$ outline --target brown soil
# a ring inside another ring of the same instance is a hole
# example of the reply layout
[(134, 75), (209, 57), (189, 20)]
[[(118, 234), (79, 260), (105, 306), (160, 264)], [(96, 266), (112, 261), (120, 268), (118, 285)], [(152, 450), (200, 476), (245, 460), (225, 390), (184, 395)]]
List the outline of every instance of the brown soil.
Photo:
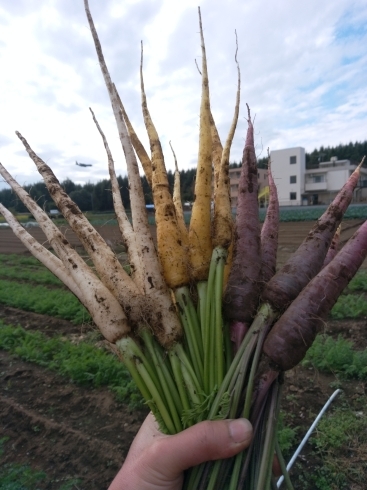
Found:
[[(282, 265), (292, 252), (294, 252), (303, 240), (312, 226), (313, 222), (280, 222), (279, 231), (278, 264)], [(17, 237), (15, 237), (11, 229), (4, 228), (0, 230), (0, 254), (21, 253), (26, 253), (27, 249), (25, 247)], [(107, 225), (96, 226), (97, 231), (101, 234), (111, 248), (115, 250), (121, 249), (122, 242), (120, 234), (117, 226)], [(342, 244), (355, 232), (357, 228), (362, 222), (362, 220), (344, 220), (342, 227), (342, 231), (340, 239)], [(46, 247), (50, 246), (45, 236), (38, 226), (33, 228), (28, 228), (27, 231)], [(76, 247), (80, 247), (81, 245), (78, 239), (70, 228), (62, 225), (61, 229), (71, 244)], [(151, 226), (153, 235), (155, 231), (155, 227)]]
[[(133, 438), (146, 414), (142, 412), (133, 412), (117, 402), (107, 389), (88, 390), (75, 385), (49, 371), (30, 363), (24, 362), (0, 349), (0, 383), (2, 387), (0, 398), (0, 417), (3, 437), (9, 438), (5, 445), (5, 451), (0, 464), (9, 462), (27, 464), (46, 473), (48, 479), (38, 485), (40, 489), (59, 489), (62, 483), (71, 479), (79, 479), (75, 489), (96, 490), (106, 489), (123, 462)], [(285, 412), (292, 414), (292, 427), (298, 427), (298, 444), (324, 404), (335, 389), (332, 384), (335, 376), (322, 374), (311, 368), (299, 367), (286, 374), (282, 406)], [(7, 324), (20, 325), (28, 329), (35, 329), (49, 335), (57, 333), (70, 338), (80, 334), (83, 329), (68, 322), (7, 307), (0, 307), (0, 316)], [(352, 340), (362, 349), (367, 348), (366, 320), (350, 322), (330, 322), (326, 328), (326, 332), (336, 336), (341, 332)], [(313, 469), (320, 462), (308, 443), (297, 461), (296, 475)], [(349, 399), (367, 394), (367, 383), (353, 381), (343, 384), (344, 398)], [(340, 395), (334, 402), (334, 407), (340, 403)], [(363, 490), (359, 485), (354, 490)], [(303, 489), (295, 484), (295, 488)]]
[[(138, 411), (134, 412), (116, 402), (113, 395), (106, 389), (87, 389), (76, 386), (65, 379), (31, 363), (24, 362), (0, 350), (0, 383), (2, 387), (0, 398), (1, 437), (8, 437), (1, 463), (15, 463), (28, 464), (37, 469), (43, 470), (48, 476), (44, 484), (38, 486), (43, 489), (59, 489), (62, 483), (71, 479), (81, 480), (74, 488), (97, 490), (106, 489), (123, 462), (133, 438), (147, 413)], [(62, 320), (5, 307), (0, 307), (0, 316), (7, 324), (20, 325), (28, 329), (35, 329), (49, 335), (55, 333), (64, 335), (68, 337), (80, 334), (81, 328)]]

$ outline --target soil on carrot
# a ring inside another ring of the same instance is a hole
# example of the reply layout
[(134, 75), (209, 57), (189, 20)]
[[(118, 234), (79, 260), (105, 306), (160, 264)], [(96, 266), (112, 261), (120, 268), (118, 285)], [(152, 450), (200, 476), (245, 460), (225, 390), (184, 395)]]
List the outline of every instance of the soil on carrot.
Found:
[[(132, 411), (117, 402), (112, 394), (106, 389), (86, 389), (78, 387), (45, 369), (20, 360), (0, 350), (0, 383), (2, 387), (0, 409), (2, 436), (7, 438), (0, 461), (1, 465), (8, 463), (26, 464), (47, 474), (46, 480), (38, 482), (37, 489), (60, 489), (64, 481), (77, 481), (76, 485), (69, 488), (97, 490), (106, 489), (123, 462), (132, 441), (145, 416), (146, 412)], [(282, 409), (292, 415), (291, 425), (297, 428), (296, 446), (299, 442), (334, 389), (335, 377), (319, 373), (312, 368), (298, 367), (285, 375)], [(8, 307), (0, 307), (0, 316), (7, 324), (20, 325), (27, 329), (38, 330), (48, 335), (59, 334), (69, 338), (81, 334), (83, 327), (73, 325), (69, 322)], [(326, 327), (327, 332), (336, 336), (342, 331), (362, 349), (367, 347), (367, 340), (365, 334), (366, 320), (342, 322), (329, 322)], [(292, 476), (311, 471), (322, 463), (310, 445), (305, 445)], [(367, 385), (361, 382), (352, 381), (343, 385), (346, 398), (367, 394)], [(338, 404), (337, 398), (333, 404)]]

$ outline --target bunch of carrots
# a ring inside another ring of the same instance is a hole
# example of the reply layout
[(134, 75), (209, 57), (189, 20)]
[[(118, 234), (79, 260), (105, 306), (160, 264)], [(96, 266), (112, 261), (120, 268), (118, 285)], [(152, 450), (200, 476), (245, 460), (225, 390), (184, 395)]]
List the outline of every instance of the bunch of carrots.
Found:
[[(200, 12), (199, 16), (202, 53), (202, 92), (200, 114), (200, 133), (195, 196), (189, 228), (185, 226), (180, 195), (180, 178), (175, 154), (176, 171), (173, 196), (170, 191), (161, 144), (148, 108), (143, 79), (143, 55), (140, 72), (143, 116), (150, 143), (150, 157), (143, 147), (130, 121), (108, 71), (87, 1), (83, 2), (110, 99), (126, 161), (130, 188), (131, 220), (127, 216), (121, 199), (112, 156), (105, 136), (93, 112), (92, 116), (105, 147), (117, 221), (128, 254), (130, 273), (126, 272), (116, 256), (63, 189), (49, 166), (35, 153), (22, 135), (16, 133), (42, 176), (53, 199), (93, 262), (93, 269), (88, 266), (46, 214), (0, 164), (0, 173), (39, 223), (53, 249), (53, 254), (35, 240), (2, 204), (0, 210), (14, 232), (33, 254), (69, 288), (87, 308), (104, 337), (115, 346), (163, 431), (168, 434), (174, 434), (204, 419), (246, 417), (252, 421), (255, 435), (251, 448), (231, 459), (203, 464), (186, 472), (185, 490), (246, 489), (266, 490), (276, 487), (271, 467), (275, 452), (283, 470), (287, 487), (292, 488), (277, 441), (276, 432), (283, 372), (296, 366), (303, 358), (336, 300), (361, 265), (367, 254), (367, 221), (363, 224), (345, 246), (337, 253), (341, 220), (352, 198), (359, 176), (359, 166), (285, 266), (276, 272), (276, 261), (279, 213), (277, 194), (269, 163), (270, 196), (265, 222), (261, 227), (258, 212), (258, 187), (253, 122), (247, 106), (248, 127), (242, 163), (236, 219), (232, 218), (228, 175), (230, 150), (238, 119), (240, 99), (240, 70), (233, 122), (223, 147), (211, 112), (206, 56)], [(153, 193), (156, 225), (156, 246), (148, 225), (138, 161), (142, 166)]]

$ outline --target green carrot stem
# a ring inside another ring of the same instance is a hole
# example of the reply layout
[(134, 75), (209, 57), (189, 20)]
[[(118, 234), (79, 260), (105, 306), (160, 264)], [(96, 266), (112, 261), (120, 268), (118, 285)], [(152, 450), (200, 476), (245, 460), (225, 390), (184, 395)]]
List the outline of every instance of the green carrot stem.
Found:
[(159, 409), (157, 411), (157, 406), (153, 400), (153, 396), (150, 391), (148, 387), (137, 368), (136, 363), (136, 358), (130, 348), (131, 342), (135, 342), (129, 338), (123, 338), (116, 342), (116, 346), (117, 346), (122, 355), (124, 364), (129, 371), (133, 379), (145, 400), (150, 409), (160, 424), (160, 428), (162, 432), (168, 434), (169, 430), (163, 420), (160, 416)]
[(231, 342), (230, 337), (229, 326), (227, 322), (224, 322), (223, 327), (224, 348), (225, 356), (225, 373), (229, 370), (231, 363), (233, 360), (233, 351)]
[(163, 420), (170, 434), (175, 434), (176, 430), (175, 426), (170, 414), (167, 409), (165, 403), (150, 376), (150, 374), (143, 363), (142, 363), (137, 359), (136, 361), (137, 369), (152, 395), (153, 400), (156, 404), (159, 411), (160, 416)]
[(144, 340), (147, 349), (152, 352), (153, 356), (155, 356), (157, 371), (160, 379), (164, 377), (174, 401), (177, 410), (179, 414), (182, 412), (182, 405), (177, 385), (173, 378), (173, 372), (168, 361), (167, 353), (163, 351), (163, 349), (160, 344), (158, 344), (153, 336), (147, 329), (143, 330)]
[(275, 442), (275, 450), (281, 469), (282, 473), (284, 477), (284, 481), (288, 490), (294, 490), (294, 488), (290, 479), (289, 473), (286, 467), (286, 464), (284, 460), (283, 455), (280, 448), (278, 439), (276, 437)]
[(179, 308), (180, 315), (185, 334), (186, 339), (191, 360), (199, 380), (202, 383), (204, 373), (202, 349), (202, 341), (200, 332), (198, 326), (197, 317), (195, 320), (196, 313), (190, 297), (189, 289), (185, 286), (177, 289), (175, 293)]
[(254, 334), (258, 333), (266, 322), (270, 322), (276, 314), (268, 304), (263, 304), (253, 322), (233, 360), (230, 367), (225, 376), (223, 381), (213, 402), (208, 418), (211, 419), (216, 416), (219, 409), (221, 400), (224, 394), (228, 389), (237, 368), (242, 361), (242, 358), (247, 347), (254, 335)]
[[(219, 263), (227, 256), (227, 252), (222, 247), (216, 247), (213, 251), (210, 263), (207, 287), (205, 310), (202, 317), (202, 330), (204, 350), (204, 387), (207, 394), (213, 390), (215, 385), (219, 386), (223, 378), (223, 361), (219, 360), (219, 366), (216, 366), (217, 362), (215, 358), (218, 357), (218, 352), (221, 351), (220, 357), (223, 357), (223, 340), (217, 339), (217, 333), (216, 316), (217, 312), (215, 304), (216, 298), (216, 276)], [(222, 293), (219, 302), (219, 318), (222, 318), (221, 306), (222, 304)], [(222, 274), (221, 282), (223, 291), (223, 276)], [(219, 367), (219, 377), (217, 374), (217, 367)]]
[(205, 340), (206, 338), (205, 327), (207, 323), (206, 316), (206, 312), (207, 290), (207, 285), (208, 285), (207, 281), (200, 281), (197, 283), (198, 301), (198, 314), (200, 322), (201, 328), (201, 332), (203, 348), (205, 353)]
[(229, 387), (229, 391), (232, 395), (230, 410), (229, 414), (229, 418), (235, 418), (238, 414), (239, 405), (241, 398), (244, 384), (248, 374), (248, 366), (251, 360), (252, 354), (256, 344), (257, 335), (252, 338), (250, 343), (248, 344), (247, 348), (243, 357), (243, 362), (240, 364), (233, 381), (234, 386), (230, 385)]
[[(215, 389), (216, 383), (216, 359), (215, 352), (216, 354), (215, 343), (215, 328), (212, 328), (212, 326), (215, 326), (216, 320), (215, 316), (216, 312), (215, 308), (211, 307), (209, 311), (210, 315), (209, 334), (208, 342), (209, 341), (208, 347), (208, 351), (207, 361), (209, 364), (209, 370), (208, 368), (209, 376), (209, 393)], [(211, 301), (211, 306), (213, 306)]]
[(205, 314), (203, 317), (204, 322), (203, 329), (204, 338), (203, 336), (204, 356), (204, 387), (207, 394), (213, 390), (216, 378), (214, 374), (215, 362), (215, 354), (213, 350), (215, 343), (213, 338), (214, 332), (212, 327), (214, 318), (213, 307), (213, 303), (215, 288), (215, 276), (217, 264), (217, 249), (213, 249), (209, 270), (207, 285), (207, 291), (205, 309)]
[(122, 355), (123, 361), (130, 373), (133, 379), (145, 400), (147, 401), (151, 399), (151, 395), (146, 385), (137, 371), (135, 363), (132, 361), (133, 355), (129, 349), (128, 343), (132, 339), (124, 338), (116, 342), (116, 345)]
[(190, 378), (190, 384), (195, 392), (199, 399), (199, 403), (203, 401), (202, 395), (203, 391), (202, 387), (199, 382), (195, 372), (184, 350), (180, 344), (176, 344), (172, 350), (176, 353), (181, 363), (181, 368), (182, 372), (184, 367)]
[(276, 414), (276, 410), (278, 395), (278, 383), (275, 383), (273, 386), (265, 433), (265, 440), (261, 450), (261, 462), (257, 478), (257, 482), (255, 490), (265, 490), (269, 489), (270, 485), (272, 466), (274, 455), (275, 438), (277, 425)]
[[(150, 377), (157, 388), (161, 386), (155, 368), (154, 364), (151, 363), (140, 348), (138, 344), (131, 338), (129, 338), (128, 348), (132, 356), (139, 358), (140, 362), (144, 364), (149, 373)], [(161, 396), (164, 394), (161, 390)]]
[(176, 433), (182, 431), (181, 417), (182, 411), (182, 405), (176, 386), (172, 379), (172, 376), (166, 364), (161, 355), (159, 347), (154, 341), (150, 333), (145, 328), (140, 334), (144, 341), (146, 349), (148, 350), (155, 366), (162, 389), (166, 399), (168, 408), (176, 429)]
[[(208, 419), (210, 420), (214, 419), (220, 410), (221, 402), (225, 393), (233, 390), (244, 359), (250, 356), (257, 342), (257, 336), (264, 326), (272, 323), (277, 314), (271, 307), (269, 304), (265, 303), (260, 308), (250, 328), (240, 346), (219, 388), (208, 415)], [(191, 472), (188, 484), (187, 489), (197, 489), (208, 463), (205, 463), (195, 468), (195, 473)], [(238, 467), (241, 468), (240, 462), (238, 462)], [(240, 455), (236, 457), (240, 459)]]
[(243, 413), (243, 418), (249, 418), (250, 414), (250, 410), (252, 401), (252, 397), (254, 381), (260, 357), (262, 350), (263, 344), (270, 327), (270, 321), (263, 323), (259, 336), (252, 364), (247, 386), (245, 402)]
[(181, 362), (181, 368), (182, 374), (184, 381), (192, 402), (192, 405), (199, 405), (201, 401), (199, 395), (197, 391), (191, 375), (190, 376), (190, 371), (183, 362), (182, 364)]
[(182, 405), (182, 409), (186, 411), (190, 409), (190, 405), (186, 390), (184, 385), (182, 373), (179, 360), (176, 354), (171, 350), (169, 352), (169, 358), (171, 363), (173, 374), (175, 381), (180, 397)]
[(215, 273), (214, 294), (214, 304), (213, 306), (215, 310), (215, 341), (216, 363), (216, 382), (217, 386), (220, 386), (224, 377), (224, 360), (223, 337), (222, 299), (224, 267), (227, 255), (227, 251), (220, 247), (217, 247), (213, 253), (216, 252), (217, 258), (217, 264)]
[(209, 481), (206, 487), (205, 486), (205, 490), (214, 490), (217, 486), (219, 476), (219, 472), (221, 467), (220, 464), (220, 460), (216, 461), (215, 461), (211, 472)]

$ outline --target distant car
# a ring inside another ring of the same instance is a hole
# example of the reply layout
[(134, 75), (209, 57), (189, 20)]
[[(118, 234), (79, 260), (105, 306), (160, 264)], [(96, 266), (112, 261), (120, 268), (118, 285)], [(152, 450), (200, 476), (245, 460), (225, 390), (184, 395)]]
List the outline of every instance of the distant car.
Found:
[(51, 219), (54, 218), (58, 218), (61, 214), (59, 210), (57, 209), (53, 209), (49, 211), (49, 215)]

